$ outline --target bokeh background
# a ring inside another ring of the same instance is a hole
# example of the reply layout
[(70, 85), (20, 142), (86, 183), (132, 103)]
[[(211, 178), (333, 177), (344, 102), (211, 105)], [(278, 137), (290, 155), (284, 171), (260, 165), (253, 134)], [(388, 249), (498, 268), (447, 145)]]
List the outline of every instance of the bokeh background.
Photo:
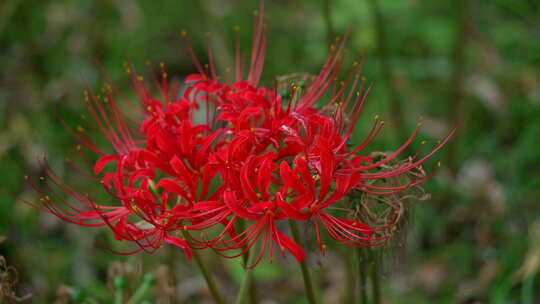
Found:
[[(424, 186), (432, 195), (431, 200), (408, 203), (409, 216), (396, 241), (383, 248), (385, 265), (382, 275), (384, 303), (540, 303), (540, 216), (540, 2), (532, 0), (449, 0), (439, 1), (417, 0), (266, 0), (269, 40), (263, 83), (271, 86), (273, 77), (297, 72), (318, 73), (332, 40), (350, 29), (347, 58), (365, 58), (364, 75), (374, 86), (356, 134), (365, 134), (374, 114), (385, 117), (389, 125), (373, 147), (385, 151), (394, 149), (415, 126), (421, 113), (425, 118), (425, 129), (413, 146), (418, 149), (423, 138), (434, 144), (461, 119), (463, 124), (455, 138), (431, 162), (431, 168), (441, 159), (444, 168)], [(22, 177), (39, 175), (38, 156), (44, 153), (55, 170), (68, 178), (79, 189), (93, 192), (94, 186), (69, 174), (64, 159), (75, 154), (75, 142), (57, 118), (58, 114), (75, 126), (86, 111), (81, 93), (85, 84), (98, 90), (105, 80), (99, 73), (101, 65), (118, 88), (129, 96), (130, 86), (122, 64), (127, 60), (142, 68), (164, 62), (171, 77), (178, 79), (196, 70), (181, 44), (180, 31), (187, 28), (195, 50), (204, 59), (208, 31), (221, 69), (230, 64), (234, 38), (234, 26), (239, 25), (244, 51), (248, 51), (256, 0), (159, 1), (4, 0), (0, 2), (0, 186), (24, 198), (37, 199)], [(95, 240), (112, 238), (107, 230), (71, 226), (18, 202), (4, 191), (0, 192), (0, 253), (19, 273), (19, 282), (15, 290), (20, 297), (32, 293), (32, 303), (111, 303), (111, 273), (124, 272), (130, 279), (130, 289), (136, 289), (143, 273), (155, 273), (159, 280), (147, 295), (151, 303), (205, 303), (210, 302), (203, 279), (179, 251), (168, 247), (153, 255), (117, 256), (97, 246)], [(258, 298), (265, 303), (304, 303), (301, 276), (296, 264), (289, 260), (257, 267)], [(334, 246), (324, 258), (314, 252), (309, 261), (316, 280), (321, 303), (345, 303), (344, 289), (348, 280), (346, 269), (355, 263), (347, 260), (344, 248)], [(243, 272), (237, 260), (220, 261), (212, 253), (205, 253), (224, 293), (232, 300)]]

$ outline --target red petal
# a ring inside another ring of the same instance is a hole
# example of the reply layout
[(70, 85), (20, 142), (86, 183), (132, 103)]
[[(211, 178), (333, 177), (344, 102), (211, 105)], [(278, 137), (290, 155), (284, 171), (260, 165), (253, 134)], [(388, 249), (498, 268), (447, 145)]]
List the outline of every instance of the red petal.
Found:
[(267, 159), (264, 159), (260, 167), (259, 168), (258, 181), (258, 185), (261, 196), (263, 200), (268, 200), (268, 189), (270, 185), (271, 177), (271, 168), (272, 162), (270, 159), (266, 158)]
[(283, 161), (280, 165), (280, 174), (284, 182), (287, 186), (292, 187), (294, 191), (298, 194), (302, 194), (305, 190), (305, 188), (296, 175), (292, 171), (291, 167), (286, 163), (288, 162)]
[(320, 193), (320, 199), (323, 199), (327, 195), (330, 185), (332, 181), (332, 177), (334, 168), (334, 160), (332, 152), (328, 148), (319, 146), (320, 160), (320, 186), (321, 184)]
[(100, 174), (102, 170), (109, 162), (113, 161), (117, 161), (119, 158), (119, 156), (115, 155), (107, 155), (102, 157), (95, 163), (94, 168), (94, 174), (98, 175), (99, 174)]
[(205, 75), (197, 74), (191, 74), (186, 77), (184, 81), (185, 83), (189, 83), (199, 81), (205, 80), (206, 78), (206, 76)]
[(230, 209), (232, 211), (237, 215), (243, 218), (251, 220), (257, 220), (258, 218), (259, 217), (248, 212), (240, 205), (233, 192), (231, 191), (225, 191), (223, 195), (224, 201), (225, 203)]
[(311, 216), (311, 214), (301, 212), (293, 206), (286, 202), (282, 199), (280, 194), (278, 192), (275, 199), (280, 210), (287, 215), (287, 217), (291, 219), (304, 221), (309, 219)]
[(184, 188), (179, 185), (175, 180), (171, 179), (165, 179), (165, 178), (160, 180), (156, 186), (161, 187), (165, 189), (165, 191), (174, 193), (178, 195), (191, 201), (192, 199), (188, 193), (184, 190)]
[(240, 173), (240, 180), (242, 187), (243, 192), (246, 197), (254, 202), (260, 201), (252, 185), (252, 181), (249, 174), (251, 162), (249, 158), (248, 160), (244, 166), (242, 166)]
[(294, 256), (298, 262), (302, 262), (305, 258), (305, 254), (303, 249), (295, 242), (290, 238), (277, 229), (274, 230), (276, 241), (276, 242)]
[(170, 244), (177, 246), (183, 249), (188, 259), (191, 260), (192, 256), (192, 254), (191, 249), (186, 241), (182, 239), (166, 234), (165, 237), (165, 241)]

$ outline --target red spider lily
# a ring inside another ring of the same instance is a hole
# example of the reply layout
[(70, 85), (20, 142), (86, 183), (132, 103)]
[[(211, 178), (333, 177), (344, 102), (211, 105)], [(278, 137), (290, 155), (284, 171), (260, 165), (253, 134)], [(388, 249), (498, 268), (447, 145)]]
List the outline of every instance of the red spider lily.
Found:
[[(185, 78), (185, 90), (181, 93), (169, 85), (168, 76), (162, 66), (161, 78), (153, 77), (161, 96), (153, 96), (142, 79), (131, 66), (126, 66), (139, 99), (139, 119), (134, 119), (121, 111), (112, 87), (107, 87), (105, 96), (84, 93), (97, 129), (107, 137), (114, 152), (106, 153), (99, 149), (85, 133), (69, 129), (78, 139), (80, 144), (100, 156), (93, 166), (93, 179), (99, 181), (112, 200), (111, 204), (99, 204), (69, 187), (48, 167), (43, 189), (31, 184), (44, 198), (41, 209), (51, 212), (65, 221), (85, 226), (108, 226), (114, 233), (116, 239), (134, 242), (139, 248), (128, 253), (140, 251), (154, 252), (166, 243), (181, 247), (189, 257), (192, 249), (210, 248), (223, 256), (234, 257), (258, 250), (256, 262), (248, 267), (255, 267), (266, 253), (272, 258), (275, 244), (284, 256), (288, 253), (301, 262), (305, 256), (303, 249), (284, 232), (281, 223), (287, 221), (312, 222), (319, 248), (323, 252), (325, 248), (321, 232), (324, 228), (332, 238), (350, 246), (373, 246), (383, 244), (390, 236), (385, 231), (394, 224), (394, 218), (376, 228), (355, 219), (336, 215), (336, 205), (355, 191), (378, 195), (394, 194), (415, 186), (428, 180), (434, 173), (399, 186), (380, 186), (376, 181), (405, 174), (421, 165), (444, 146), (455, 130), (430, 152), (423, 156), (414, 155), (411, 161), (391, 170), (383, 170), (383, 166), (396, 159), (410, 146), (420, 130), (420, 124), (403, 145), (382, 159), (376, 160), (366, 151), (385, 123), (377, 118), (367, 137), (355, 147), (350, 148), (347, 143), (352, 141), (352, 133), (370, 89), (361, 78), (362, 64), (355, 63), (339, 86), (334, 85), (343, 64), (343, 56), (347, 35), (331, 48), (330, 55), (311, 85), (303, 89), (296, 85), (291, 85), (289, 98), (278, 95), (276, 89), (259, 86), (266, 52), (266, 32), (262, 6), (257, 16), (248, 70), (245, 78), (238, 38), (236, 48), (235, 81), (230, 84), (221, 82), (215, 70), (210, 43), (208, 49), (208, 66), (203, 66), (197, 58), (184, 32), (182, 38), (199, 72)], [(205, 122), (199, 123), (194, 119), (195, 111), (205, 110)], [(200, 232), (202, 237), (180, 238), (178, 233)], [(319, 111), (315, 108), (328, 94), (332, 95)], [(246, 228), (238, 231), (239, 220), (247, 222)]]

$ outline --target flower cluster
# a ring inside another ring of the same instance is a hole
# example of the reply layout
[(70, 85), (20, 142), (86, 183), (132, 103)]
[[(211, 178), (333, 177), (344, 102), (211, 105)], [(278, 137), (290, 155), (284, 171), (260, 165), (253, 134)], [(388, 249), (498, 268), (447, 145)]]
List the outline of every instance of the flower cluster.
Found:
[(285, 255), (289, 254), (301, 262), (305, 256), (304, 249), (285, 231), (284, 221), (309, 222), (320, 250), (324, 251), (324, 231), (334, 239), (351, 246), (372, 246), (384, 243), (388, 237), (387, 231), (393, 224), (391, 218), (386, 224), (374, 227), (351, 217), (336, 205), (350, 194), (357, 191), (377, 195), (386, 195), (400, 192), (426, 181), (432, 174), (419, 177), (399, 186), (382, 185), (377, 181), (402, 175), (420, 166), (444, 145), (448, 137), (427, 154), (417, 154), (398, 167), (387, 171), (385, 165), (394, 160), (409, 146), (419, 131), (420, 124), (402, 146), (381, 158), (372, 157), (366, 149), (382, 129), (385, 122), (376, 117), (370, 132), (362, 142), (351, 145), (353, 130), (369, 91), (361, 76), (362, 63), (356, 63), (341, 82), (336, 80), (343, 63), (343, 52), (347, 36), (337, 41), (319, 74), (311, 77), (307, 81), (288, 84), (285, 93), (278, 93), (277, 85), (266, 87), (259, 85), (266, 51), (266, 35), (261, 12), (257, 18), (248, 70), (244, 66), (238, 42), (236, 48), (235, 81), (226, 84), (216, 75), (210, 46), (207, 65), (201, 64), (188, 44), (188, 49), (199, 72), (188, 76), (180, 87), (173, 87), (162, 65), (160, 75), (153, 78), (159, 93), (155, 94), (131, 65), (125, 65), (138, 97), (141, 120), (133, 119), (131, 112), (124, 112), (112, 87), (107, 87), (101, 96), (85, 90), (85, 97), (96, 126), (108, 139), (115, 152), (103, 152), (82, 130), (68, 129), (79, 139), (80, 145), (99, 155), (91, 177), (99, 181), (112, 199), (112, 203), (101, 204), (71, 189), (52, 170), (46, 170), (47, 196), (43, 191), (42, 206), (65, 221), (84, 226), (108, 226), (114, 233), (115, 239), (133, 242), (139, 247), (131, 253), (143, 250), (153, 252), (166, 243), (181, 247), (190, 258), (192, 250), (210, 248), (222, 255), (230, 257), (241, 256), (259, 242), (256, 265), (266, 253), (271, 258), (275, 250)]

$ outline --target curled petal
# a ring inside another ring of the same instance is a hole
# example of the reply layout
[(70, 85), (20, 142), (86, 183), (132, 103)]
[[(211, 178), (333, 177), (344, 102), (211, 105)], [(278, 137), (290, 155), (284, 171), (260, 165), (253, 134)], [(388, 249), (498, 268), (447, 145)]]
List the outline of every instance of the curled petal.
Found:
[(177, 237), (172, 236), (166, 233), (165, 238), (165, 242), (174, 245), (183, 249), (185, 253), (187, 258), (190, 260), (192, 259), (192, 254), (191, 249), (187, 242), (184, 240)]

